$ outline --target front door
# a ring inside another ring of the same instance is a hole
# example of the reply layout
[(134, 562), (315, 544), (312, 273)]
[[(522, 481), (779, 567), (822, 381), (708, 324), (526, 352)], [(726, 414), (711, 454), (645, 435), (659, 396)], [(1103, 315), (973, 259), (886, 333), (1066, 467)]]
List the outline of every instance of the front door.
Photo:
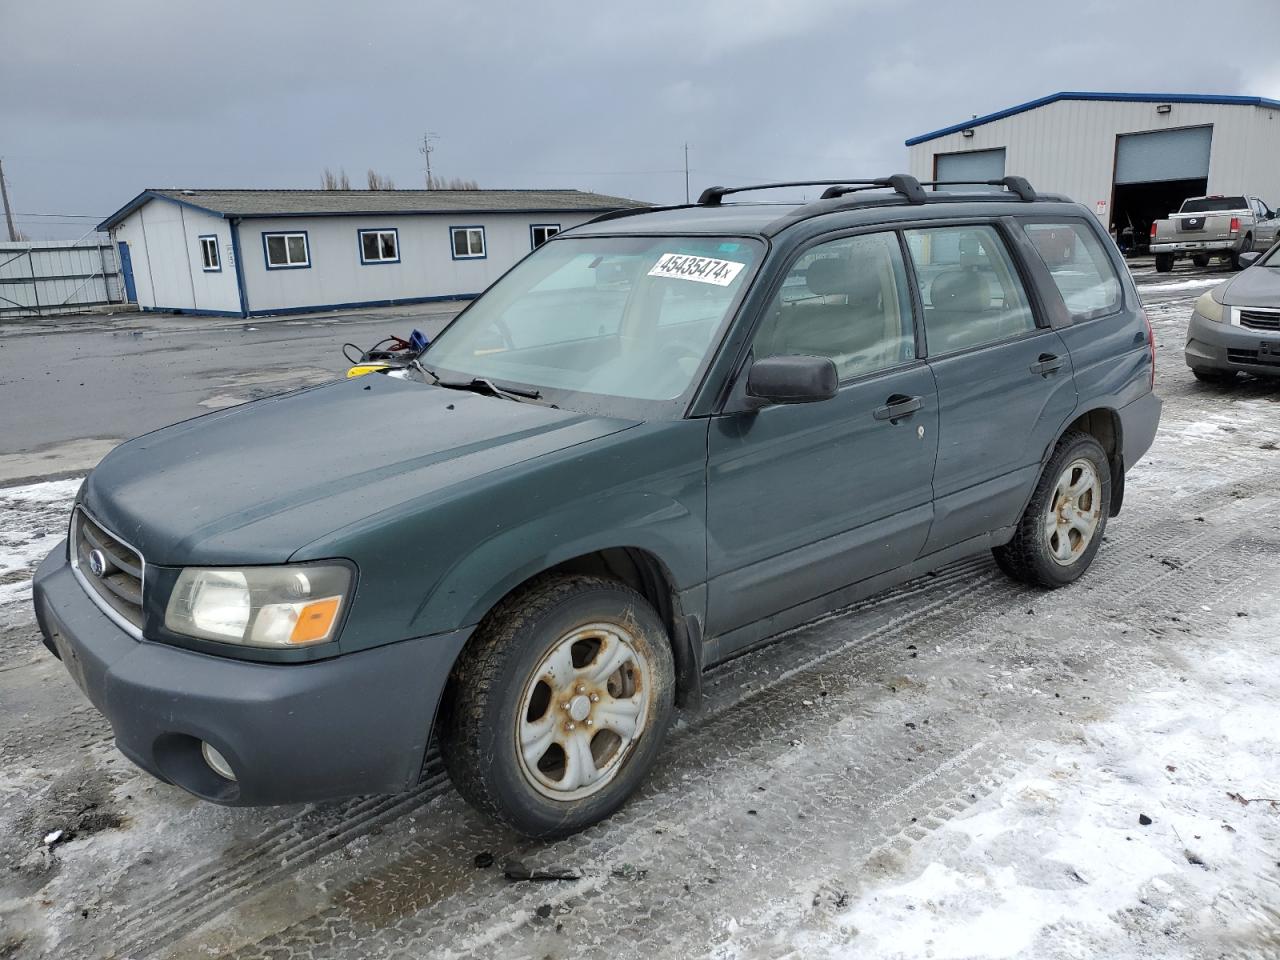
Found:
[(1076, 406), (1076, 395), (1070, 356), (1058, 333), (1037, 324), (1032, 307), (1004, 240), (992, 223), (906, 231), (906, 237), (920, 287), (929, 362), (936, 379), (940, 411), (939, 450), (934, 477), (935, 515), (925, 552), (931, 553), (1014, 524), (1036, 482), (1044, 454)]
[(915, 559), (925, 541), (932, 514), (932, 474), (937, 445), (938, 410), (933, 374), (917, 356), (910, 294), (899, 237), (891, 231), (822, 241), (804, 251), (790, 270), (760, 323), (752, 344), (753, 360), (775, 355), (818, 355), (832, 358), (842, 381), (836, 398), (816, 403), (770, 406), (756, 412), (720, 415), (710, 425), (708, 495), (708, 637), (728, 633)]
[(120, 240), (118, 244), (120, 267), (125, 290), (126, 302), (133, 303), (137, 302), (136, 290), (128, 243)]

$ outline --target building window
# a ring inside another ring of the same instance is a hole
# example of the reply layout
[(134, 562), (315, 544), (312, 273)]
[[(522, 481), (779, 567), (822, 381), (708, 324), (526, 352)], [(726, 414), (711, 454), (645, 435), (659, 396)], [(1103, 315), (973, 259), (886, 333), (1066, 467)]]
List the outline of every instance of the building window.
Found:
[(262, 233), (267, 269), (310, 268), (308, 234), (304, 231), (298, 232)]
[(531, 249), (535, 249), (560, 232), (560, 224), (531, 224)]
[(361, 263), (366, 264), (389, 263), (398, 263), (400, 259), (398, 243), (398, 230), (392, 229), (368, 229), (358, 231)]
[(219, 253), (218, 238), (214, 235), (202, 236), (198, 238), (201, 253), (202, 269), (206, 272), (221, 272), (221, 266)]
[(453, 259), (480, 259), (486, 257), (485, 231), (483, 227), (450, 227)]

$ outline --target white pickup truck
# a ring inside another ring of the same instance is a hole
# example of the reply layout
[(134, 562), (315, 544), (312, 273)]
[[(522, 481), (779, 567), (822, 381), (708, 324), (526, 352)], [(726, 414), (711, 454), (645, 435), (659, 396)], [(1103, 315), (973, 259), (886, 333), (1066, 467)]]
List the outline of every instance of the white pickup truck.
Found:
[(1150, 249), (1155, 257), (1155, 267), (1158, 272), (1169, 272), (1178, 256), (1189, 256), (1197, 266), (1206, 266), (1212, 257), (1219, 256), (1228, 259), (1233, 269), (1240, 269), (1239, 255), (1253, 250), (1265, 250), (1275, 241), (1280, 224), (1280, 216), (1259, 198), (1244, 196), (1206, 196), (1186, 199), (1178, 212), (1152, 223)]

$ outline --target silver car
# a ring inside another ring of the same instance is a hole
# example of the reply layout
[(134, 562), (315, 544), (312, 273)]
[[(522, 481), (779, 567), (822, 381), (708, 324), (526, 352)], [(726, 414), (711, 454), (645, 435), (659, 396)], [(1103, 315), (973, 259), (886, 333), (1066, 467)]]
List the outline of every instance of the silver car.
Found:
[(1208, 382), (1230, 382), (1241, 372), (1262, 376), (1280, 376), (1280, 242), (1263, 253), (1247, 252), (1240, 255), (1241, 266), (1248, 268), (1225, 283), (1207, 292), (1197, 300), (1188, 328), (1184, 359), (1197, 379)]

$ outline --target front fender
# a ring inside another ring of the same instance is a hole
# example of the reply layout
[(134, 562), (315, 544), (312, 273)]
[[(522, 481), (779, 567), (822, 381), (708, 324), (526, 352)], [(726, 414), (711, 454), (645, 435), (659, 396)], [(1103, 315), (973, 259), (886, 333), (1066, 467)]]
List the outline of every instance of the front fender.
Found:
[(644, 491), (600, 495), (543, 513), (514, 528), (503, 530), (459, 558), (419, 606), (412, 625), (415, 633), (437, 632), (444, 623), (475, 625), (505, 595), (530, 578), (565, 561), (610, 548), (628, 547), (643, 550), (657, 557), (671, 575), (677, 590), (685, 590), (705, 579), (706, 518), (693, 510), (690, 504), (668, 494)]

